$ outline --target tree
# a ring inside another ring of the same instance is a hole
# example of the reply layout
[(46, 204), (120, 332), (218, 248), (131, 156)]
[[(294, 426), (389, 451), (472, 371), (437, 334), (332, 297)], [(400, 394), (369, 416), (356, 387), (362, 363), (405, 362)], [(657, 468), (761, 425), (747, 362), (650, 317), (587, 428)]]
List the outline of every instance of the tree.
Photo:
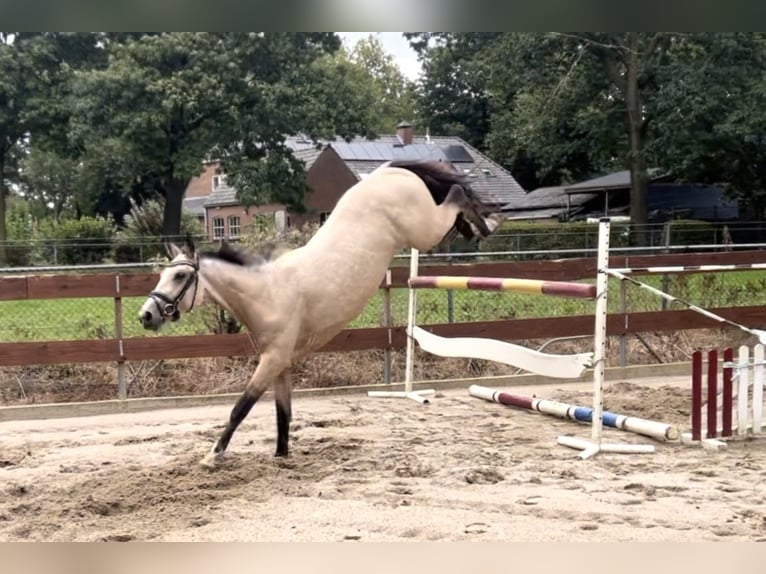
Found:
[(492, 102), (491, 130), (486, 139), (491, 156), (510, 169), (525, 189), (574, 182), (613, 168), (622, 162), (624, 155), (622, 112), (599, 63), (584, 49), (572, 49), (570, 39), (555, 35), (509, 33), (497, 38), (488, 48), (488, 92)]
[(419, 117), (433, 135), (457, 135), (480, 149), (484, 149), (486, 137), (490, 130), (491, 104), (486, 88), (487, 76), (486, 69), (489, 62), (484, 58), (488, 48), (500, 33), (404, 33), (422, 63), (423, 73), (417, 87)]
[[(642, 245), (646, 240), (646, 230), (640, 226), (648, 222), (647, 192), (648, 186), (646, 147), (651, 114), (647, 101), (657, 89), (657, 75), (670, 39), (666, 33), (618, 33), (525, 35), (520, 37), (510, 34), (494, 47), (508, 45), (525, 48), (521, 53), (503, 50), (511, 55), (517, 66), (509, 66), (518, 72), (523, 68), (530, 71), (519, 78), (520, 87), (501, 94), (500, 101), (509, 102), (515, 118), (536, 113), (555, 118), (553, 122), (536, 121), (538, 128), (551, 132), (544, 139), (554, 145), (572, 145), (578, 149), (573, 156), (560, 149), (558, 156), (571, 166), (574, 160), (590, 169), (606, 163), (607, 157), (621, 158), (631, 174), (631, 219), (637, 226), (636, 240)], [(613, 141), (615, 122), (612, 111), (621, 110), (623, 130), (626, 146)], [(592, 135), (594, 129), (603, 139), (593, 147), (582, 137)], [(555, 167), (557, 162), (547, 158), (547, 167)], [(503, 74), (496, 64), (494, 71)], [(611, 147), (611, 155), (603, 152)]]
[(165, 33), (112, 44), (109, 48), (109, 65), (104, 69), (84, 72), (78, 75), (74, 103), (76, 115), (73, 133), (89, 160), (99, 156), (104, 146), (118, 153), (125, 170), (133, 175), (130, 180), (121, 179), (123, 193), (139, 188), (148, 194), (155, 191), (165, 198), (163, 230), (167, 238), (179, 234), (183, 194), (190, 179), (200, 172), (202, 159), (212, 156), (221, 161), (230, 181), (247, 197), (257, 197), (266, 182), (274, 194), (290, 201), (303, 190), (294, 182), (303, 180), (302, 167), (283, 144), (286, 136), (300, 133), (328, 138), (335, 133), (351, 135), (365, 129), (363, 111), (346, 109), (337, 85), (327, 84), (317, 60), (341, 46), (337, 35), (326, 33)]
[(28, 129), (25, 113), (35, 88), (35, 75), (33, 71), (35, 64), (35, 49), (40, 36), (9, 32), (0, 32), (0, 265), (4, 265), (7, 259), (5, 242), (7, 238), (6, 219), (6, 201), (15, 171), (13, 164), (19, 155), (19, 148)]
[(361, 78), (361, 82), (357, 89), (369, 88), (375, 112), (370, 129), (376, 133), (395, 133), (396, 125), (403, 120), (416, 121), (415, 94), (413, 82), (407, 79), (390, 54), (386, 53), (379, 39), (372, 35), (357, 42), (349, 54), (350, 61), (364, 69), (366, 77)]
[(53, 152), (34, 148), (23, 158), (19, 171), (22, 184), (22, 194), (30, 203), (34, 211), (42, 216), (52, 212), (55, 221), (59, 222), (65, 210), (74, 210), (78, 204), (77, 195), (81, 187), (80, 166), (76, 160), (60, 156)]
[(655, 119), (648, 153), (661, 165), (668, 167), (678, 180), (724, 185), (731, 196), (739, 199), (744, 211), (742, 216), (761, 220), (766, 214), (766, 138), (763, 127), (766, 123), (766, 36), (762, 33), (700, 33), (674, 36), (667, 50), (667, 61), (658, 78), (658, 93), (652, 105)]
[(6, 217), (5, 203), (9, 192), (11, 182), (18, 183), (19, 163), (38, 138), (42, 143), (46, 138), (61, 141), (66, 133), (66, 109), (60, 88), (65, 85), (72, 72), (80, 67), (93, 65), (98, 59), (104, 35), (89, 33), (40, 33), (0, 32), (0, 264), (5, 263)]

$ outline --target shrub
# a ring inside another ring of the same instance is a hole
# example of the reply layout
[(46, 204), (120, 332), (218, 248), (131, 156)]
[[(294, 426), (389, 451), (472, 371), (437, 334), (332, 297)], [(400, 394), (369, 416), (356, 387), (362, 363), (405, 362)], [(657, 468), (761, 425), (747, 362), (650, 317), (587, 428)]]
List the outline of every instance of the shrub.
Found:
[[(161, 257), (166, 255), (164, 244), (162, 240), (163, 230), (164, 199), (154, 200), (148, 200), (139, 205), (131, 198), (131, 210), (125, 218), (125, 226), (116, 233), (114, 249), (114, 258), (116, 262), (134, 262)], [(181, 235), (188, 235), (196, 239), (200, 238), (204, 235), (204, 231), (196, 216), (184, 209), (181, 220)]]
[(43, 220), (40, 224), (38, 233), (43, 239), (42, 243), (45, 247), (46, 257), (50, 262), (62, 265), (78, 265), (102, 263), (108, 259), (112, 249), (112, 242), (115, 232), (115, 226), (112, 220), (100, 217), (83, 216), (79, 219), (64, 219), (57, 223), (51, 219)]

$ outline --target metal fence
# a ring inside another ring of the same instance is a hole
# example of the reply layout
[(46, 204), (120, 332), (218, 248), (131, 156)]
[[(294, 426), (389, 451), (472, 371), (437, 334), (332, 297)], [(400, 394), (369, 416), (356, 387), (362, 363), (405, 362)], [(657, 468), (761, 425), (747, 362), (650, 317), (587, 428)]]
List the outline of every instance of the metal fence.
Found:
[[(164, 254), (164, 242), (156, 237), (140, 237), (128, 239), (109, 240), (86, 238), (76, 238), (64, 240), (36, 239), (3, 242), (8, 254), (8, 266), (12, 268), (49, 265), (73, 265), (105, 262), (124, 263), (144, 263), (152, 261), (159, 254)], [(615, 226), (612, 244), (613, 253), (636, 243), (635, 234), (642, 233), (647, 239), (646, 246), (632, 248), (643, 253), (699, 249), (713, 250), (755, 248), (766, 243), (766, 222), (732, 222), (725, 224), (694, 223), (684, 222), (682, 226), (667, 222), (642, 226)], [(536, 259), (578, 257), (596, 250), (598, 242), (597, 225), (567, 224), (549, 225), (549, 229), (539, 230), (531, 223), (528, 230), (524, 231), (518, 226), (512, 231), (500, 230), (478, 246), (472, 242), (460, 242), (435, 249), (434, 253), (464, 257), (475, 257), (477, 249), (485, 256), (501, 254), (508, 259)], [(210, 243), (208, 236), (194, 237), (197, 243)]]
[[(114, 300), (103, 297), (88, 297), (0, 301), (0, 342), (103, 339), (115, 337)], [(425, 290), (419, 293), (417, 323), (428, 324), (591, 315), (595, 312), (594, 302), (585, 300), (569, 299), (510, 292), (493, 292)], [(647, 276), (639, 279), (678, 297), (707, 308), (766, 305), (766, 272), (742, 270), (722, 273), (702, 273)], [(407, 316), (407, 290), (393, 287), (388, 294), (382, 290), (375, 295), (362, 314), (351, 323), (351, 328), (405, 325)], [(179, 322), (169, 324), (164, 335), (188, 335), (230, 332), (238, 327), (221, 309), (206, 305), (202, 310), (186, 316)], [(610, 286), (610, 313), (626, 313), (681, 309), (640, 289), (611, 281)], [(106, 265), (18, 268), (3, 275), (77, 272), (86, 273), (118, 269), (120, 273), (145, 272), (152, 269), (152, 264), (137, 265)], [(138, 310), (146, 297), (124, 297), (122, 301), (123, 337), (142, 337), (147, 335), (138, 321)], [(444, 254), (432, 254), (421, 259), (422, 264), (435, 263), (451, 265), (454, 259)], [(500, 254), (471, 254), (470, 260), (503, 259)], [(403, 255), (396, 258), (395, 264), (406, 267), (409, 256)], [(582, 281), (594, 282), (595, 278)]]

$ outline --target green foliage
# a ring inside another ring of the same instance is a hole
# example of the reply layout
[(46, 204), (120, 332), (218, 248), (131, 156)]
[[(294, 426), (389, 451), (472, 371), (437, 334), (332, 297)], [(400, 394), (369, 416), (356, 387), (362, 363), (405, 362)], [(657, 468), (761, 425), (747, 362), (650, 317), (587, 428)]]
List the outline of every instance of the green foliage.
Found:
[(33, 148), (27, 156), (23, 159), (20, 172), (24, 188), (24, 196), (32, 204), (33, 208), (41, 217), (50, 212), (56, 221), (60, 220), (64, 212), (68, 211), (71, 215), (75, 214), (80, 203), (77, 197), (78, 192), (81, 188), (80, 173), (80, 167), (75, 160), (38, 148)]
[(64, 219), (58, 223), (49, 219), (41, 221), (39, 227), (39, 234), (48, 253), (53, 253), (54, 247), (56, 251), (56, 262), (61, 265), (76, 265), (104, 263), (111, 253), (111, 241), (115, 233), (115, 227), (113, 221), (105, 218), (84, 216), (79, 219)]
[(7, 259), (6, 263), (11, 266), (27, 266), (33, 263), (33, 246), (31, 242), (35, 234), (34, 218), (28, 202), (13, 196), (8, 203), (8, 208), (6, 216), (8, 246), (6, 250)]
[(750, 209), (749, 218), (761, 220), (766, 213), (766, 137), (762, 134), (766, 115), (766, 33), (705, 33), (678, 36), (669, 49), (667, 63), (658, 79), (659, 89), (654, 105), (655, 120), (650, 150), (660, 164), (672, 169), (677, 178), (687, 181), (727, 184), (731, 196), (741, 198)]
[[(148, 200), (139, 205), (131, 199), (131, 211), (125, 218), (125, 226), (116, 232), (114, 244), (114, 258), (117, 263), (145, 260), (166, 255), (164, 242), (162, 240), (164, 201), (160, 200)], [(181, 235), (190, 237), (197, 240), (205, 235), (202, 226), (195, 215), (187, 211), (183, 211), (181, 222)]]
[[(514, 223), (505, 222), (502, 226), (490, 240), (480, 243), (479, 250), (485, 252), (514, 251), (567, 251), (585, 249), (595, 249), (598, 245), (598, 225), (584, 222), (550, 223), (530, 223), (526, 222)], [(614, 222), (611, 226), (610, 248), (629, 245), (629, 225)], [(551, 255), (545, 254), (521, 254), (516, 259), (549, 259)]]
[[(229, 180), (242, 194), (241, 202), (248, 204), (278, 201), (292, 205), (298, 203), (304, 192), (302, 164), (293, 158), (283, 143), (286, 136), (304, 133), (312, 137), (350, 136), (365, 130), (369, 107), (359, 108), (350, 83), (333, 81), (343, 76), (330, 76), (316, 62), (341, 46), (337, 35), (329, 33), (174, 33), (151, 34), (108, 45), (109, 66), (77, 74), (75, 87), (73, 137), (83, 148), (88, 161), (97, 162), (111, 159), (99, 152), (106, 140), (116, 152), (129, 179), (119, 178), (123, 187), (145, 195), (155, 193), (165, 197), (163, 235), (179, 234), (183, 191), (192, 177), (199, 174), (202, 159), (212, 154), (220, 160)], [(107, 174), (109, 170), (98, 169), (93, 172)]]
[(406, 78), (390, 54), (386, 53), (379, 39), (372, 34), (366, 38), (357, 42), (348, 57), (351, 62), (362, 68), (365, 74), (360, 80), (356, 88), (358, 90), (370, 90), (373, 104), (371, 111), (373, 116), (370, 120), (371, 130), (378, 134), (388, 134), (395, 133), (396, 125), (403, 120), (416, 122), (415, 85)]
[[(485, 149), (485, 139), (490, 131), (491, 113), (491, 99), (486, 87), (490, 63), (486, 58), (488, 50), (499, 34), (494, 32), (467, 33), (404, 33), (422, 61), (423, 74), (417, 86), (418, 112), (422, 122), (432, 135), (447, 135), (458, 136), (479, 149)], [(500, 62), (505, 62), (510, 56), (505, 53)]]
[(103, 52), (100, 46), (105, 36), (93, 33), (11, 32), (0, 32), (0, 265), (5, 260), (5, 251), (3, 242), (6, 238), (6, 226), (5, 199), (8, 192), (6, 181), (18, 182), (17, 161), (26, 153), (30, 140), (28, 136), (32, 134), (31, 142), (43, 145), (55, 141), (59, 147), (65, 147), (67, 119), (69, 111), (65, 96), (68, 82), (74, 70), (82, 66), (93, 66)]

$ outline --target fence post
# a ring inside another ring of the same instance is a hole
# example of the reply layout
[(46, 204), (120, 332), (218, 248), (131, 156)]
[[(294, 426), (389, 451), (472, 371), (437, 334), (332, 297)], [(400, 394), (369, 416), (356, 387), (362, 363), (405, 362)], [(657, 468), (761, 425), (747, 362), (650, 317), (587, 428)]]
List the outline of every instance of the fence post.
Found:
[(390, 267), (386, 272), (383, 299), (383, 314), (384, 326), (387, 327), (388, 344), (384, 351), (384, 360), (383, 371), (384, 383), (391, 384), (391, 357), (392, 335), (392, 328), (393, 324), (392, 317), (391, 294), (392, 273)]
[[(447, 289), (447, 312), (448, 316), (447, 319), (450, 324), (454, 322), (454, 291), (451, 289)], [(447, 265), (451, 266), (452, 261), (451, 252), (449, 245), (447, 247), (447, 252), (450, 254), (447, 258)]]
[(627, 341), (626, 332), (628, 324), (627, 305), (627, 286), (625, 281), (620, 281), (619, 284), (620, 289), (619, 298), (619, 302), (620, 312), (623, 316), (623, 329), (619, 337), (619, 361), (620, 367), (625, 367), (627, 363)]
[[(664, 246), (667, 248), (662, 252), (666, 254), (670, 253), (669, 247), (671, 243), (671, 219), (665, 222), (663, 231), (664, 233)], [(662, 291), (667, 293), (669, 288), (669, 274), (662, 274)], [(664, 297), (661, 301), (661, 310), (666, 311), (668, 307), (668, 301)]]
[(125, 363), (123, 359), (124, 355), (123, 346), (123, 332), (122, 309), (122, 299), (120, 293), (120, 277), (117, 273), (115, 276), (115, 295), (114, 299), (115, 319), (115, 336), (118, 341), (120, 359), (117, 363), (118, 389), (118, 398), (121, 400), (126, 399), (127, 395), (125, 376)]

